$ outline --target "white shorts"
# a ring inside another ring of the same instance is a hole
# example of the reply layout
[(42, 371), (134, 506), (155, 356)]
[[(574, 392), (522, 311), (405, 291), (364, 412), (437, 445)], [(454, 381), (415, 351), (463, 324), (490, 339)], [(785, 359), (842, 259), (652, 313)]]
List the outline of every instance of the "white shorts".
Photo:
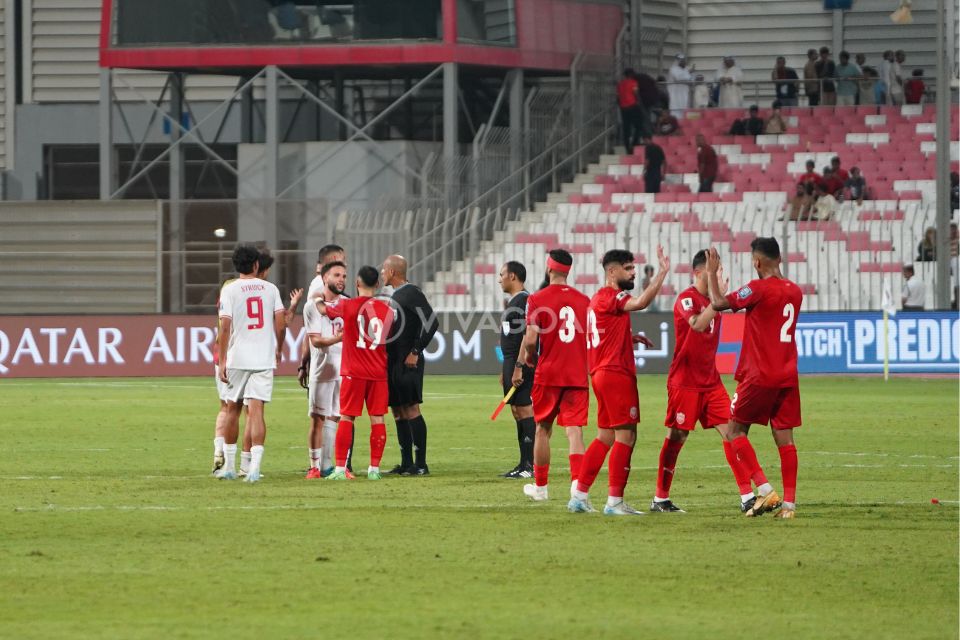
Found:
[(219, 366), (215, 364), (214, 373), (215, 380), (218, 396), (221, 401), (226, 402), (227, 400), (227, 385), (220, 380), (219, 371)]
[(256, 371), (237, 369), (227, 369), (229, 383), (226, 389), (225, 400), (236, 403), (242, 400), (259, 400), (265, 402), (271, 402), (274, 373), (273, 369)]
[(308, 400), (308, 417), (319, 416), (340, 416), (340, 396), (341, 378), (319, 382), (309, 385)]

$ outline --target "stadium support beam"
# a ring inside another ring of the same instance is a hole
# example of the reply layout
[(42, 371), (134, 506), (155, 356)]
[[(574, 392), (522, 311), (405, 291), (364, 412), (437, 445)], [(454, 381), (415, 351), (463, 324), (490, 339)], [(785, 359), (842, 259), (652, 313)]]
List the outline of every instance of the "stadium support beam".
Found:
[(443, 63), (443, 151), (445, 158), (449, 159), (456, 156), (459, 137), (459, 123), (458, 118), (459, 114), (458, 95), (458, 63)]
[(950, 162), (950, 80), (953, 70), (947, 68), (947, 55), (946, 48), (955, 46), (952, 42), (947, 43), (946, 13), (945, 0), (937, 0), (936, 29), (937, 46), (936, 67), (937, 80), (936, 87), (936, 230), (936, 307), (940, 309), (949, 309), (951, 300), (950, 273), (950, 246), (949, 241), (951, 216), (949, 176)]
[(265, 168), (264, 239), (268, 246), (272, 248), (277, 248), (277, 211), (278, 172), (280, 139), (279, 126), (279, 81), (278, 68), (272, 64), (266, 68), (266, 88)]
[(101, 68), (100, 73), (99, 119), (99, 188), (100, 200), (110, 200), (114, 191), (114, 158), (112, 140), (113, 136), (112, 115), (113, 110), (112, 89), (112, 70), (108, 68)]
[(844, 11), (840, 9), (834, 9), (832, 23), (832, 41), (831, 43), (832, 57), (838, 60), (839, 52), (844, 49), (844, 39), (843, 35), (844, 29)]
[(507, 80), (509, 87), (510, 156), (511, 166), (511, 172), (518, 171), (523, 163), (523, 133), (524, 111), (524, 72), (521, 68), (508, 71)]
[[(170, 208), (167, 235), (169, 239), (169, 274), (168, 285), (170, 310), (174, 312), (183, 312), (184, 300), (183, 274), (185, 269), (185, 260), (183, 238), (185, 207), (183, 201), (185, 197), (184, 156), (183, 145), (178, 144), (182, 137), (181, 127), (170, 126), (171, 153), (169, 159), (169, 190)], [(169, 79), (170, 92), (169, 119), (175, 123), (183, 124), (185, 79), (183, 73), (171, 73)]]

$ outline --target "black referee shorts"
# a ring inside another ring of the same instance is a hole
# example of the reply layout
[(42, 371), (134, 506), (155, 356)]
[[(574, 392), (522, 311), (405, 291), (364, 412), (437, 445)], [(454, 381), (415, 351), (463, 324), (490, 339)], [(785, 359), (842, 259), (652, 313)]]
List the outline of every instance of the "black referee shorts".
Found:
[(395, 361), (388, 361), (388, 376), (389, 406), (394, 407), (402, 407), (417, 404), (422, 404), (423, 384), (425, 367), (423, 357), (419, 356), (417, 368), (408, 368), (404, 363), (404, 359), (399, 359)]
[[(523, 381), (516, 391), (508, 404), (519, 407), (532, 405), (531, 393), (533, 384), (534, 373), (534, 369), (524, 366), (523, 369)], [(514, 373), (516, 360), (504, 358), (502, 371), (503, 375), (503, 393), (505, 395), (513, 385), (511, 381)]]

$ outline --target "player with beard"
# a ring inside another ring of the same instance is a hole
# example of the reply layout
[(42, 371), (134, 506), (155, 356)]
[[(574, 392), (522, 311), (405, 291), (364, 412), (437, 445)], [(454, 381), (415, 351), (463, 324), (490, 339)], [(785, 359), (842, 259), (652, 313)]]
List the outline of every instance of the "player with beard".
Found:
[(575, 513), (595, 512), (589, 500), (589, 490), (610, 451), (609, 488), (604, 514), (616, 516), (639, 515), (643, 513), (624, 503), (623, 496), (629, 475), (631, 458), (636, 441), (636, 429), (639, 422), (639, 402), (633, 346), (636, 341), (653, 346), (645, 337), (632, 337), (630, 313), (644, 309), (655, 300), (669, 271), (670, 262), (659, 245), (657, 251), (659, 270), (650, 283), (637, 297), (631, 297), (629, 293), (635, 286), (636, 270), (632, 251), (612, 250), (603, 255), (602, 264), (605, 274), (605, 285), (592, 297), (587, 319), (588, 325), (587, 342), (591, 381), (598, 404), (598, 436), (586, 450), (577, 485), (568, 504), (568, 510)]

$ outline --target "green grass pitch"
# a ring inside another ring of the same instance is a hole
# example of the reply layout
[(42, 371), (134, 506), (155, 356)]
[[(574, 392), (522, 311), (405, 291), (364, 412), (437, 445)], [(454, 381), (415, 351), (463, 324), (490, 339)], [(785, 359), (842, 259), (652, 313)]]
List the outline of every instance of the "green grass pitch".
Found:
[[(621, 519), (567, 513), (568, 478), (564, 438), (555, 434), (551, 502), (534, 505), (521, 496), (521, 483), (495, 477), (515, 464), (515, 430), (508, 414), (493, 424), (487, 418), (499, 398), (495, 378), (429, 377), (426, 384), (432, 478), (331, 483), (301, 479), (306, 462), (305, 395), (290, 378), (280, 379), (267, 411), (268, 431), (263, 481), (255, 486), (209, 478), (216, 399), (212, 379), (1, 381), (0, 386), (0, 482), (0, 638), (712, 638), (956, 638), (958, 633), (958, 387), (956, 379), (803, 378), (803, 427), (797, 432), (800, 466), (797, 521), (747, 520), (739, 514), (737, 491), (715, 433), (695, 432), (681, 454), (672, 497), (690, 513)], [(649, 505), (663, 434), (664, 378), (640, 377), (642, 420), (626, 499), (643, 510)], [(774, 486), (780, 489), (778, 458), (767, 428), (754, 427), (752, 440)], [(358, 422), (357, 469), (366, 467), (368, 426)], [(385, 469), (398, 458), (390, 422)], [(593, 489), (594, 503), (603, 503), (606, 470)]]

